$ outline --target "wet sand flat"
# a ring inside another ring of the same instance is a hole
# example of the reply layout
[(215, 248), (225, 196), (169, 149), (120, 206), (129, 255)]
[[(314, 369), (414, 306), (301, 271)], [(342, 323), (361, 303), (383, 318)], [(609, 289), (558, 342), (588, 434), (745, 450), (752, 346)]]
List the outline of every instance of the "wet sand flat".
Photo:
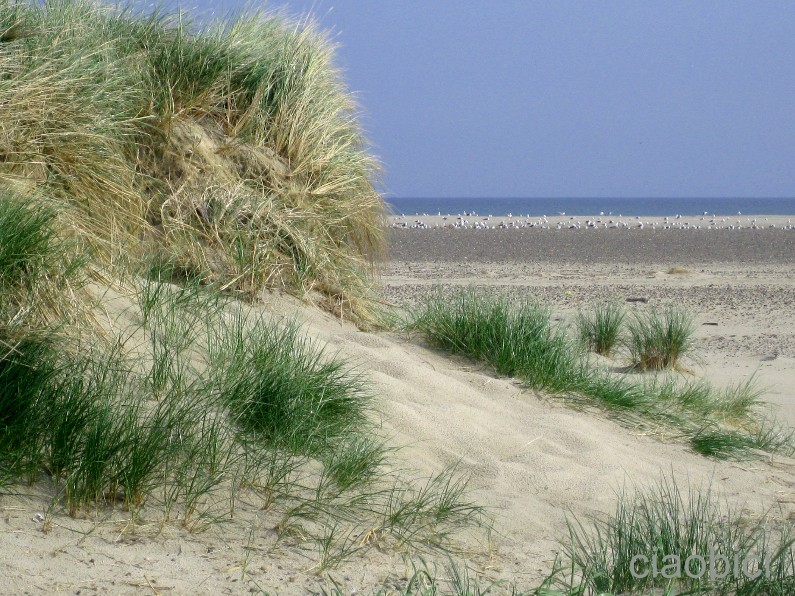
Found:
[(389, 229), (389, 256), (393, 261), (416, 262), (478, 262), (489, 263), (510, 262), (517, 263), (544, 262), (567, 263), (633, 264), (669, 262), (690, 265), (701, 263), (770, 264), (795, 264), (795, 231), (778, 229), (649, 230), (645, 229), (539, 229), (535, 228), (476, 230), (441, 228), (437, 229)]

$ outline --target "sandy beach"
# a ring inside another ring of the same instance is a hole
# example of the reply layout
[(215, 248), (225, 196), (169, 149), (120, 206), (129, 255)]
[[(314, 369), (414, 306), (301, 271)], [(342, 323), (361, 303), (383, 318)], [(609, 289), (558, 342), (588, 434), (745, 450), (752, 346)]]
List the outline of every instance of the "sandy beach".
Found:
[[(650, 218), (657, 226), (599, 229), (569, 228), (561, 217), (549, 228), (491, 229), (403, 228), (394, 217), (390, 237), (391, 260), (383, 277), (386, 298), (409, 311), (426, 294), (465, 286), (518, 299), (534, 299), (550, 308), (562, 325), (572, 325), (577, 312), (605, 300), (624, 302), (629, 310), (658, 309), (670, 304), (684, 307), (695, 317), (697, 350), (685, 376), (708, 379), (719, 385), (743, 382), (752, 375), (764, 389), (762, 398), (779, 421), (795, 426), (795, 273), (795, 232), (785, 227), (789, 218), (756, 217), (774, 222), (778, 229), (664, 229), (666, 218)], [(795, 487), (795, 462), (777, 457), (764, 464), (718, 463), (699, 458), (675, 446), (656, 443), (626, 429), (602, 426), (606, 421), (559, 410), (545, 402), (532, 404), (520, 399), (534, 414), (520, 423), (532, 445), (522, 460), (526, 481), (546, 507), (533, 502), (530, 513), (515, 505), (526, 498), (517, 482), (508, 490), (498, 482), (495, 490), (503, 507), (511, 508), (509, 517), (533, 525), (528, 519), (559, 520), (563, 510), (592, 511), (610, 500), (609, 494), (625, 481), (644, 485), (663, 472), (695, 483), (711, 482), (715, 490), (747, 506), (753, 503), (780, 510), (792, 524)], [(491, 425), (492, 434), (507, 437), (506, 425), (513, 417), (491, 401), (480, 413), (481, 425)], [(495, 478), (507, 479), (518, 470), (503, 461)], [(739, 486), (746, 472), (756, 476), (756, 485)], [(533, 548), (542, 543), (532, 532), (524, 535)], [(499, 402), (491, 380), (480, 383)], [(556, 419), (552, 426), (546, 426), (547, 415)], [(429, 218), (429, 227), (439, 223), (439, 218)]]
[[(535, 586), (550, 570), (567, 532), (566, 518), (583, 519), (612, 510), (621, 488), (650, 485), (665, 476), (684, 486), (707, 487), (753, 520), (766, 511), (790, 524), (795, 518), (795, 460), (779, 455), (749, 462), (717, 461), (692, 453), (685, 445), (622, 426), (597, 412), (571, 409), (563, 399), (525, 390), (514, 379), (497, 377), (486, 367), (427, 348), (420, 340), (395, 332), (367, 333), (291, 298), (269, 293), (260, 309), (301, 320), (310, 336), (357, 364), (372, 384), (384, 433), (400, 466), (423, 478), (454, 464), (471, 476), (472, 498), (486, 507), (495, 524), (490, 536), (476, 533), (459, 537), (458, 561), (487, 580), (507, 579), (523, 589)], [(718, 385), (740, 382), (755, 374), (774, 415), (795, 426), (795, 278), (795, 233), (782, 230), (456, 230), (392, 229), (389, 238), (391, 260), (385, 265), (382, 281), (385, 300), (408, 311), (427, 292), (471, 285), (517, 297), (533, 297), (548, 305), (563, 325), (571, 322), (577, 310), (606, 299), (645, 298), (647, 303), (627, 303), (628, 308), (652, 308), (672, 303), (688, 308), (697, 323), (697, 358), (688, 362), (688, 376), (707, 379)], [(35, 487), (3, 500), (3, 560), (6, 588), (14, 592), (232, 594), (261, 591), (298, 595), (328, 585), (331, 576), (346, 593), (369, 593), (381, 587), (399, 591), (413, 571), (400, 554), (371, 550), (319, 575), (307, 551), (279, 543), (254, 506), (241, 503), (238, 516), (194, 533), (175, 525), (147, 524), (146, 515), (134, 525), (122, 511), (102, 511), (74, 518), (46, 507)], [(444, 558), (433, 562), (443, 571)]]
[(231, 2), (157, 8), (71, 2), (6, 2), (3, 9), (0, 170), (0, 594), (437, 596), (719, 593), (791, 595), (795, 587), (795, 207), (792, 44), (795, 13), (789, 6), (612, 6), (593, 3), (371, 3), (373, 9), (296, 0), (282, 7)]
[(474, 286), (520, 298), (532, 297), (549, 306), (562, 317), (572, 320), (578, 309), (586, 309), (600, 301), (645, 298), (647, 303), (629, 303), (629, 307), (644, 308), (674, 304), (686, 307), (696, 318), (702, 373), (711, 378), (737, 380), (752, 372), (771, 388), (768, 399), (783, 406), (780, 415), (795, 425), (795, 329), (791, 324), (795, 309), (795, 232), (780, 228), (788, 218), (770, 216), (780, 229), (704, 230), (658, 229), (614, 229), (578, 230), (504, 229), (482, 230), (439, 229), (390, 229), (390, 261), (383, 279), (386, 297), (397, 304), (410, 304), (436, 286)]

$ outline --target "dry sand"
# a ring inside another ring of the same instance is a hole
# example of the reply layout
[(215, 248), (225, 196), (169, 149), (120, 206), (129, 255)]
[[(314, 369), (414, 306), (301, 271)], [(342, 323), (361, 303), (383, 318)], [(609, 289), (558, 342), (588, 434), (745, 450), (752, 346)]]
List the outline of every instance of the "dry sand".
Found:
[(569, 322), (578, 311), (601, 301), (647, 298), (648, 304), (631, 303), (629, 308), (653, 308), (668, 304), (681, 305), (696, 316), (699, 363), (692, 363), (698, 373), (718, 382), (735, 382), (754, 372), (762, 384), (770, 387), (765, 399), (782, 406), (778, 416), (795, 424), (795, 231), (775, 230), (536, 230), (390, 230), (391, 260), (384, 276), (385, 296), (395, 304), (410, 304), (439, 284), (450, 287), (473, 285), (517, 297), (533, 297), (546, 304)]
[[(426, 476), (456, 462), (472, 475), (473, 498), (490, 509), (495, 521), (491, 543), (467, 537), (457, 558), (491, 578), (508, 578), (527, 590), (548, 572), (566, 534), (566, 515), (586, 516), (612, 510), (622, 485), (648, 485), (667, 474), (683, 485), (712, 486), (714, 491), (753, 516), (769, 509), (791, 521), (795, 518), (795, 461), (781, 456), (753, 462), (716, 462), (694, 454), (681, 444), (663, 442), (592, 413), (570, 410), (561, 399), (536, 394), (467, 361), (447, 357), (396, 333), (366, 333), (289, 299), (271, 296), (262, 308), (301, 318), (310, 334), (366, 369), (376, 392), (384, 430), (393, 445), (404, 446), (395, 456), (400, 464)], [(391, 236), (392, 260), (384, 269), (385, 298), (407, 309), (434, 285), (455, 286), (474, 284), (497, 292), (536, 297), (548, 303), (565, 323), (580, 308), (605, 298), (645, 297), (650, 301), (640, 309), (674, 302), (689, 308), (697, 316), (700, 362), (691, 363), (694, 376), (705, 376), (717, 384), (739, 381), (756, 372), (779, 416), (795, 425), (795, 290), (793, 232), (751, 231), (725, 239), (728, 252), (710, 253), (715, 231), (676, 230), (664, 237), (652, 230), (542, 230), (446, 231), (398, 230)], [(133, 532), (120, 512), (73, 520), (57, 509), (48, 513), (34, 489), (21, 488), (32, 497), (3, 497), (2, 593), (88, 593), (237, 594), (263, 589), (273, 593), (306, 593), (323, 581), (310, 570), (314, 562), (293, 548), (274, 546), (268, 528), (255, 527), (256, 509), (242, 510), (237, 519), (196, 534), (168, 525), (161, 534), (145, 526)], [(399, 587), (408, 573), (399, 556), (372, 551), (331, 572), (346, 593), (367, 593), (384, 582)]]

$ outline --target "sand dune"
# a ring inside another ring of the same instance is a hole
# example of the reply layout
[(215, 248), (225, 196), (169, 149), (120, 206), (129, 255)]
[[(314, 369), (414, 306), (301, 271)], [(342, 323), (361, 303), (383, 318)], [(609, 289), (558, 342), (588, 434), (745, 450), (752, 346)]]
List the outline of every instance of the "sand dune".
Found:
[[(527, 589), (547, 574), (566, 533), (566, 519), (570, 514), (582, 520), (611, 510), (622, 487), (647, 486), (665, 474), (684, 486), (707, 486), (752, 517), (769, 510), (795, 520), (795, 460), (779, 456), (752, 462), (717, 462), (690, 452), (684, 445), (622, 426), (598, 412), (572, 409), (564, 397), (538, 394), (469, 361), (444, 355), (399, 333), (368, 333), (288, 297), (270, 293), (259, 308), (286, 318), (297, 317), (311, 336), (365, 370), (377, 397), (378, 415), (390, 445), (400, 448), (394, 456), (396, 464), (421, 478), (455, 464), (470, 474), (474, 500), (487, 507), (495, 522), (490, 543), (482, 533), (462, 536), (460, 559), (490, 578), (506, 578)], [(419, 260), (392, 261), (383, 278), (386, 297), (405, 309), (436, 284), (460, 285), (474, 283), (496, 291), (535, 296), (547, 302), (564, 323), (580, 308), (602, 298), (644, 295), (652, 305), (675, 301), (686, 305), (696, 313), (701, 360), (691, 363), (693, 376), (705, 376), (718, 384), (740, 381), (755, 372), (781, 418), (795, 424), (795, 332), (792, 328), (794, 277), (786, 266), (701, 263), (676, 273), (667, 273), (676, 261), (632, 265), (608, 264), (597, 266), (564, 260), (552, 265)], [(74, 519), (47, 507), (36, 487), (22, 490), (27, 495), (5, 498), (2, 548), (6, 592), (196, 593), (231, 594), (261, 589), (298, 594), (317, 587), (324, 579), (315, 574), (305, 554), (274, 544), (272, 530), (258, 525), (257, 507), (241, 506), (238, 517), (195, 534), (175, 526), (153, 527), (144, 519), (134, 529), (121, 510)], [(410, 571), (397, 555), (371, 551), (330, 572), (345, 590), (366, 593), (383, 584), (400, 586)]]

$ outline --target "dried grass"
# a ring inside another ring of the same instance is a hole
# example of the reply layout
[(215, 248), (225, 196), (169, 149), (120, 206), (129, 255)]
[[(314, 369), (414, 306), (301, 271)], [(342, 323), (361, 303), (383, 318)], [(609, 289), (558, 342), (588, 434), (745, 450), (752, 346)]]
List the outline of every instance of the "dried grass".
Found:
[(384, 251), (384, 202), (373, 185), (379, 171), (356, 122), (357, 108), (333, 63), (333, 46), (309, 22), (299, 26), (275, 14), (254, 13), (230, 22), (197, 27), (183, 15), (142, 16), (85, 1), (50, 2), (43, 6), (0, 1), (0, 67), (6, 75), (0, 84), (0, 185), (21, 194), (38, 193), (56, 202), (60, 235), (76, 237), (100, 267), (112, 266), (119, 273), (141, 271), (143, 262), (164, 261), (242, 296), (254, 299), (263, 288), (280, 288), (303, 297), (320, 295), (330, 309), (365, 322), (371, 319), (375, 264)]

